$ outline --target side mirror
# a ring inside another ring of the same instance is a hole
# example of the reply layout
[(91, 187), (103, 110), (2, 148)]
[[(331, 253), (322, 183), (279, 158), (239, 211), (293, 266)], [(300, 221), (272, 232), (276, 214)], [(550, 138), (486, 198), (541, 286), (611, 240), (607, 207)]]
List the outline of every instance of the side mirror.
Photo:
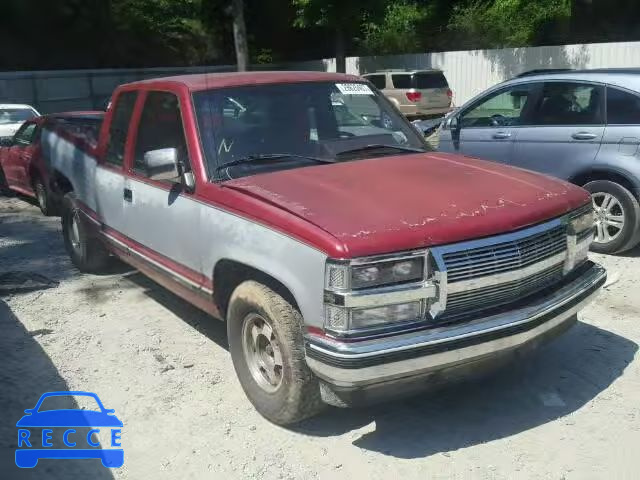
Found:
[(181, 170), (178, 161), (178, 152), (176, 148), (162, 148), (164, 149), (153, 150), (146, 152), (143, 158), (148, 177), (153, 180), (178, 180), (181, 176)]
[(451, 116), (447, 122), (447, 126), (450, 130), (455, 131), (459, 130), (460, 129), (460, 125), (459, 118), (456, 116)]

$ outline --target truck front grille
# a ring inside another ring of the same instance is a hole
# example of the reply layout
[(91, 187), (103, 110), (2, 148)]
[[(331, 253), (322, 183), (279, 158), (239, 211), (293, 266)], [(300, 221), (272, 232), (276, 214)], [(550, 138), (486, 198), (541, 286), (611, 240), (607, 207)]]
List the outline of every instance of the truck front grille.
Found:
[(443, 274), (440, 285), (446, 301), (442, 301), (430, 313), (434, 319), (446, 321), (512, 303), (538, 292), (562, 280), (565, 260), (567, 255), (567, 231), (566, 218), (559, 218), (543, 224), (506, 234), (434, 248), (431, 250), (437, 269)]
[(520, 269), (536, 263), (558, 254), (566, 250), (566, 228), (559, 224), (557, 227), (529, 236), (500, 243), (486, 245), (481, 247), (446, 253), (442, 256), (447, 273), (448, 283), (462, 281)]
[(471, 311), (475, 313), (479, 311), (498, 307), (505, 304), (511, 303), (533, 294), (561, 280), (563, 276), (563, 262), (527, 277), (504, 283), (452, 294), (447, 299), (446, 318), (456, 317)]

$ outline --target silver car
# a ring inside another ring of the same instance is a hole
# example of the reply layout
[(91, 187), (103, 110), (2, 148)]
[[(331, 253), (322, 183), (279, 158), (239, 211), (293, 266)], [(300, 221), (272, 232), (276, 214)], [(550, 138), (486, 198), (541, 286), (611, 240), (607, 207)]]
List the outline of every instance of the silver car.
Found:
[(439, 150), (459, 153), (521, 167), (552, 175), (579, 185), (591, 192), (596, 215), (596, 234), (592, 250), (603, 253), (614, 253), (633, 248), (640, 240), (640, 207), (638, 201), (640, 191), (640, 69), (605, 69), (599, 70), (561, 70), (528, 72), (494, 87), (472, 99), (445, 120), (441, 128)]

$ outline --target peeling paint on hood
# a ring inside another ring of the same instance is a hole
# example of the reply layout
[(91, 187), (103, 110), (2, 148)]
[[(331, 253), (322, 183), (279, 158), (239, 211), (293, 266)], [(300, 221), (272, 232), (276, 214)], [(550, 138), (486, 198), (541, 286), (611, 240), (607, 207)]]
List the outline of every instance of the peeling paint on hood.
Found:
[(588, 202), (588, 194), (580, 188), (553, 178), (525, 170), (470, 158), (441, 153), (404, 155), (301, 168), (251, 176), (225, 182), (225, 186), (238, 190), (289, 212), (330, 233), (344, 245), (342, 249), (347, 257), (391, 252), (473, 239), (520, 229), (561, 215)]

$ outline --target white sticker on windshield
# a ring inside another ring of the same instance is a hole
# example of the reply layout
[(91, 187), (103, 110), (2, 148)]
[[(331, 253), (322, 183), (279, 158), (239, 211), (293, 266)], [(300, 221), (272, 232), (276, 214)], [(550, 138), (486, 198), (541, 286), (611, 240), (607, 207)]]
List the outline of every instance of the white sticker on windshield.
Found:
[(336, 84), (336, 86), (342, 94), (349, 95), (374, 95), (374, 92), (370, 89), (368, 85), (361, 83), (344, 83), (340, 84)]

